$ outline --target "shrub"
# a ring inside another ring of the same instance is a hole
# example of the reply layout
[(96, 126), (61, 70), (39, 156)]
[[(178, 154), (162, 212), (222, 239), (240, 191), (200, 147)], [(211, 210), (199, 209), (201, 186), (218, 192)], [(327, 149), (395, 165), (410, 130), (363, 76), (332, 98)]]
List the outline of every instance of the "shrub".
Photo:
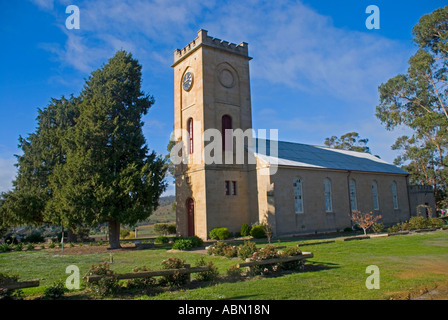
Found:
[(208, 248), (207, 252), (209, 255), (213, 255), (224, 256), (229, 258), (236, 257), (238, 253), (238, 249), (234, 246), (222, 241), (217, 241), (216, 243), (212, 245)]
[(42, 234), (36, 231), (34, 231), (24, 239), (24, 242), (35, 243), (39, 243), (44, 241), (44, 238)]
[[(166, 283), (171, 286), (181, 286), (187, 283), (189, 276), (188, 274), (183, 274), (175, 273), (177, 274), (170, 275), (166, 275), (163, 277)], [(185, 260), (184, 260), (177, 258), (169, 258), (167, 259), (162, 261), (162, 269), (177, 269), (184, 268), (185, 266)]]
[(1, 284), (18, 282), (19, 276), (15, 274), (9, 275), (8, 275), (4, 273), (0, 273), (0, 300), (18, 300), (23, 298), (23, 291), (21, 290), (14, 290), (1, 288)]
[(233, 281), (240, 280), (242, 276), (242, 269), (236, 267), (236, 266), (232, 266), (227, 269), (226, 274), (228, 279)]
[(409, 228), (408, 230), (424, 229), (429, 227), (429, 223), (428, 222), (429, 220), (424, 217), (418, 216), (420, 217), (413, 217), (409, 219), (407, 227)]
[[(267, 245), (267, 246), (258, 250), (254, 253), (252, 257), (252, 261), (260, 261), (264, 260), (273, 259), (279, 257), (278, 251), (275, 247), (271, 245)], [(252, 269), (253, 273), (257, 274), (261, 274), (268, 273), (275, 271), (279, 268), (276, 264), (271, 264), (267, 265), (253, 266)]]
[(256, 225), (254, 226), (253, 226), (250, 232), (250, 235), (255, 238), (265, 238), (266, 236), (265, 229), (263, 225)]
[(242, 237), (249, 236), (250, 234), (250, 230), (251, 230), (249, 225), (245, 223), (241, 226), (240, 233)]
[(122, 229), (120, 231), (120, 239), (124, 239), (130, 235), (130, 230)]
[(196, 279), (199, 281), (215, 281), (218, 277), (219, 273), (217, 268), (212, 261), (206, 262), (205, 261), (203, 257), (202, 257), (196, 262), (196, 266), (206, 266), (210, 269), (207, 271), (198, 273)]
[(16, 251), (22, 251), (23, 249), (23, 243), (21, 242), (17, 244), (15, 248)]
[(53, 242), (52, 241), (49, 245), (49, 248), (55, 248), (56, 244)]
[(385, 228), (383, 224), (381, 223), (376, 223), (372, 228), (375, 233), (379, 233), (383, 232)]
[[(296, 260), (298, 261), (293, 261), (280, 263), (279, 262), (278, 267), (283, 270), (291, 270), (298, 271), (303, 270), (304, 266), (304, 261), (302, 260)], [(280, 251), (279, 256), (282, 257), (286, 257), (302, 255), (302, 251), (299, 248), (295, 247), (290, 247)]]
[(193, 244), (192, 240), (188, 239), (177, 239), (173, 244), (172, 249), (181, 250), (190, 250), (193, 248)]
[(176, 234), (176, 224), (172, 223), (158, 223), (154, 225), (154, 231), (158, 234), (165, 235), (172, 234)]
[(429, 227), (434, 228), (440, 228), (444, 226), (445, 224), (444, 220), (439, 218), (430, 218), (429, 221)]
[(167, 243), (169, 242), (169, 238), (165, 236), (158, 236), (155, 240), (154, 242), (157, 243), (162, 244)]
[[(146, 289), (152, 286), (156, 283), (155, 279), (152, 277), (144, 277), (140, 278), (129, 279), (126, 286), (129, 288)], [(150, 271), (149, 267), (144, 266), (142, 267), (135, 267), (132, 272), (141, 272)]]
[(209, 236), (211, 239), (220, 240), (224, 240), (229, 238), (230, 237), (230, 233), (227, 228), (223, 228), (215, 228), (210, 231)]
[(34, 250), (34, 244), (33, 243), (29, 243), (27, 246), (27, 249), (25, 250), (29, 251)]
[(6, 252), (11, 250), (11, 248), (9, 244), (7, 243), (3, 243), (5, 244), (0, 245), (0, 252)]
[(179, 238), (175, 240), (173, 244), (172, 249), (183, 250), (190, 250), (194, 248), (202, 246), (203, 242), (202, 239), (196, 236), (190, 236), (192, 237), (183, 238)]
[(394, 225), (388, 228), (387, 231), (389, 233), (396, 233), (400, 231), (401, 229), (400, 225), (398, 224), (396, 225)]
[(59, 281), (54, 282), (51, 286), (45, 289), (44, 294), (44, 298), (48, 300), (55, 300), (61, 298), (68, 290), (63, 282), (59, 280)]
[(343, 232), (352, 232), (353, 231), (351, 227), (348, 227), (344, 228)]
[(254, 242), (250, 241), (244, 241), (244, 243), (239, 246), (238, 249), (238, 257), (244, 260), (248, 258), (253, 256), (253, 255), (257, 250), (256, 245)]
[(88, 272), (86, 276), (96, 275), (100, 275), (104, 276), (96, 283), (92, 283), (88, 282), (86, 285), (91, 291), (98, 295), (102, 297), (115, 294), (119, 287), (118, 283), (118, 279), (114, 276), (114, 272), (110, 268), (108, 263), (104, 262), (99, 264), (98, 266), (92, 265)]

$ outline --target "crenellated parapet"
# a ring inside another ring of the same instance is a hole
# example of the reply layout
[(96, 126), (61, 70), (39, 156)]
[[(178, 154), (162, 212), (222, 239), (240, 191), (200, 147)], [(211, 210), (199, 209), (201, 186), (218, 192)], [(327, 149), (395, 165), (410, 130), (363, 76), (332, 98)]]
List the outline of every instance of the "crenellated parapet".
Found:
[(203, 45), (204, 45), (236, 54), (247, 57), (251, 59), (248, 55), (248, 45), (245, 41), (239, 44), (230, 43), (227, 41), (212, 37), (207, 34), (208, 31), (202, 29), (198, 31), (198, 35), (195, 39), (182, 49), (176, 49), (174, 52), (174, 66), (178, 61), (183, 59), (187, 55), (191, 52)]

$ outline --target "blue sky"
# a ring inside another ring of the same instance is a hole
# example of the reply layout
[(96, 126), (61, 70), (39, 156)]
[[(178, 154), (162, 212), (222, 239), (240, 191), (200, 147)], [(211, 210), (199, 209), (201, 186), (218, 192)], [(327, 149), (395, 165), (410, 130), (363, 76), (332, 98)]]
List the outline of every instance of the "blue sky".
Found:
[[(156, 102), (145, 118), (144, 132), (150, 148), (164, 155), (173, 125), (173, 50), (183, 47), (195, 38), (199, 29), (207, 29), (208, 35), (236, 43), (249, 42), (252, 104), (254, 129), (279, 129), (279, 139), (323, 146), (324, 138), (353, 131), (368, 139), (372, 152), (390, 163), (398, 154), (389, 148), (405, 130), (386, 131), (374, 114), (378, 100), (378, 86), (396, 74), (406, 72), (408, 58), (417, 50), (412, 42), (412, 28), (421, 16), (445, 5), (445, 1), (410, 1), (358, 0), (336, 1), (311, 0), (291, 1), (216, 1), (176, 0), (172, 1), (112, 0), (85, 1), (65, 0), (1, 0), (0, 5), (0, 42), (3, 46), (0, 55), (0, 191), (8, 191), (16, 172), (14, 154), (21, 153), (17, 147), (19, 135), (26, 136), (35, 130), (37, 109), (46, 107), (52, 98), (79, 94), (86, 78), (110, 58), (119, 48), (130, 51), (143, 67), (143, 90), (155, 97)], [(374, 4), (380, 8), (380, 30), (370, 30), (365, 27), (367, 5)], [(65, 22), (68, 16), (65, 12), (68, 5), (77, 5), (80, 10), (80, 30), (66, 29)]]

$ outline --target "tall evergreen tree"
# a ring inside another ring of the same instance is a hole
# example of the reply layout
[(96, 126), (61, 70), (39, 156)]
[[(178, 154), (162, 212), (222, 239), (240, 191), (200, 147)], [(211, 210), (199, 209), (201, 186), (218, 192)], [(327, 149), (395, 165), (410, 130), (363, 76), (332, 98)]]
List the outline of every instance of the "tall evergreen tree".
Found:
[(25, 138), (19, 136), (19, 146), (22, 151), (22, 155), (16, 155), (18, 172), (13, 184), (13, 189), (1, 195), (0, 206), (1, 224), (6, 225), (52, 223), (60, 225), (65, 218), (49, 210), (48, 203), (53, 195), (53, 188), (50, 182), (50, 178), (56, 167), (63, 165), (66, 159), (66, 154), (63, 147), (63, 142), (69, 129), (74, 126), (78, 115), (78, 107), (79, 99), (72, 96), (70, 98), (52, 99), (49, 105), (44, 110), (39, 109), (37, 118), (38, 124), (36, 131)]
[(66, 163), (56, 169), (51, 180), (52, 185), (57, 187), (49, 204), (54, 212), (58, 212), (62, 215), (75, 216), (89, 224), (108, 222), (110, 248), (120, 248), (119, 237), (120, 224), (133, 224), (148, 217), (158, 205), (158, 199), (166, 188), (164, 177), (166, 170), (163, 159), (153, 152), (149, 153), (142, 130), (142, 116), (146, 114), (154, 102), (153, 96), (145, 95), (141, 90), (141, 67), (131, 54), (124, 51), (119, 51), (103, 67), (93, 72), (87, 81), (82, 92), (77, 123), (69, 132), (65, 147), (67, 151)]

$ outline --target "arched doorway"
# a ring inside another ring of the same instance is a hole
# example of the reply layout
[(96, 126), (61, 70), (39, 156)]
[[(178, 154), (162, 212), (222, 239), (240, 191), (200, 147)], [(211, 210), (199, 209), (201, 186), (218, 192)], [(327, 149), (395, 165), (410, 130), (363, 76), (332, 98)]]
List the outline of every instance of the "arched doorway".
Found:
[(187, 201), (187, 218), (188, 232), (188, 236), (194, 236), (195, 232), (194, 227), (194, 200), (191, 198), (190, 197)]

